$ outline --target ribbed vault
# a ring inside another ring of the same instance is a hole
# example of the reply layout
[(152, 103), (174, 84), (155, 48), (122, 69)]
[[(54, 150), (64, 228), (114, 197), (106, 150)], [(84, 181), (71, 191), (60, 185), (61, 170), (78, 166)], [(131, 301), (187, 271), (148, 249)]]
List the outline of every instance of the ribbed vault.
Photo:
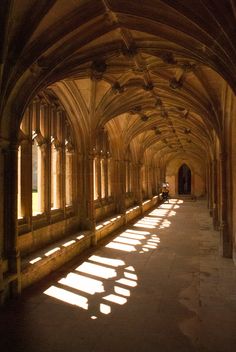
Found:
[(1, 52), (2, 63), (1, 76), (1, 110), (3, 115), (1, 135), (5, 137), (16, 134), (22, 114), (30, 99), (39, 91), (48, 87), (60, 96), (66, 106), (79, 120), (79, 125), (86, 139), (90, 138), (93, 130), (106, 127), (121, 139), (124, 150), (131, 142), (142, 145), (142, 154), (151, 147), (153, 154), (172, 157), (186, 152), (199, 158), (210, 151), (214, 131), (221, 140), (222, 123), (221, 108), (221, 92), (225, 79), (234, 91), (236, 87), (236, 81), (234, 65), (235, 58), (233, 6), (232, 1), (195, 1), (189, 3), (185, 1), (143, 1), (138, 7), (136, 1), (111, 0), (75, 1), (54, 0), (25, 1), (6, 1), (0, 6), (5, 14), (2, 38), (5, 44)]

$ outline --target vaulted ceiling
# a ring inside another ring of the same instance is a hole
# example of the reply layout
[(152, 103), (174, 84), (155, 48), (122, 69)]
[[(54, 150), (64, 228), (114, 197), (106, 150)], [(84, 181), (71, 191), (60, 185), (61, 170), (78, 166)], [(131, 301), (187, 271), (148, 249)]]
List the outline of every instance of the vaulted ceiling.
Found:
[[(15, 122), (16, 127), (26, 106), (35, 94), (46, 88), (57, 94), (71, 115), (79, 115), (85, 131), (92, 127), (98, 129), (105, 126), (113, 137), (118, 136), (126, 146), (133, 143), (141, 146), (143, 151), (150, 150), (161, 155), (174, 157), (184, 152), (200, 159), (211, 148), (214, 132), (220, 137), (222, 129), (222, 95), (227, 83), (235, 93), (236, 86), (235, 4), (233, 0), (143, 0), (143, 2), (126, 0), (2, 0), (0, 7), (1, 39), (4, 44), (1, 48), (1, 69), (0, 73), (1, 85), (1, 114), (11, 125)], [(7, 123), (2, 119), (1, 135), (7, 134)]]

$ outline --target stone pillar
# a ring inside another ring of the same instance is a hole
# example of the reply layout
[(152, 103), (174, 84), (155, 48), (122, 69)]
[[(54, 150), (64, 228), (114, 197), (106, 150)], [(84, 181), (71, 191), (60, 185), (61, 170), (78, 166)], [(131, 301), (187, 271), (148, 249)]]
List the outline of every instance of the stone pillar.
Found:
[(2, 259), (0, 256), (0, 305), (1, 307), (4, 303), (4, 297), (5, 299), (4, 295), (5, 297), (4, 292), (5, 291), (4, 288), (5, 288), (4, 285), (3, 270), (3, 266)]
[(149, 166), (147, 166), (147, 178), (148, 194), (148, 198), (151, 199), (153, 195), (152, 192), (152, 182), (151, 167)]
[(92, 231), (94, 232), (92, 240), (92, 245), (96, 245), (97, 243), (95, 231), (96, 222), (95, 219), (94, 196), (93, 181), (93, 166), (94, 154), (92, 153), (88, 153), (86, 157), (83, 159), (84, 181), (84, 191), (83, 193), (86, 198), (85, 203), (83, 203), (85, 206), (84, 216), (81, 220), (82, 224), (82, 228), (86, 230)]
[(213, 196), (213, 214), (212, 212), (213, 218), (213, 225), (215, 230), (218, 230), (219, 228), (218, 208), (218, 184), (219, 186), (218, 179), (218, 170), (217, 165), (218, 167), (218, 162), (215, 158), (213, 161), (213, 185), (214, 189)]
[(41, 205), (42, 209), (46, 215), (48, 222), (50, 221), (51, 200), (51, 176), (50, 169), (51, 171), (50, 164), (51, 160), (50, 149), (50, 143), (45, 141), (40, 147), (41, 151)]
[(220, 233), (220, 252), (223, 257), (231, 258), (232, 256), (232, 239), (230, 234), (230, 230), (228, 220), (228, 202), (227, 181), (227, 154), (223, 152), (220, 156), (221, 170), (221, 183), (222, 187), (221, 194), (222, 192), (221, 203), (221, 212)]
[(18, 248), (18, 241), (17, 202), (17, 176), (18, 172), (17, 168), (18, 164), (18, 146), (16, 143), (12, 143), (5, 149), (4, 154), (4, 222), (4, 233), (5, 255), (8, 261), (8, 269), (9, 275), (16, 276), (10, 283), (10, 295), (15, 296), (21, 292), (21, 285), (20, 272), (21, 268), (20, 263), (20, 254)]
[(136, 201), (139, 206), (142, 206), (143, 199), (142, 190), (142, 172), (141, 174), (142, 163), (137, 163), (135, 169), (136, 176), (135, 193), (135, 197)]
[[(4, 302), (4, 288), (3, 269), (3, 262), (2, 258), (4, 254), (4, 216), (3, 218), (4, 212), (4, 205), (2, 200), (0, 203), (0, 304), (1, 306)], [(4, 188), (4, 171), (3, 173), (4, 167), (4, 153), (3, 155), (4, 146), (0, 144), (0, 194), (3, 194)]]
[(26, 140), (21, 143), (21, 176), (22, 174), (21, 181), (21, 203), (22, 215), (25, 220), (29, 226), (31, 225), (32, 213), (31, 215), (32, 203), (32, 141), (30, 140)]
[(209, 210), (210, 207), (210, 183), (211, 185), (210, 176), (209, 163), (208, 161), (206, 168), (206, 177), (205, 177), (207, 197), (207, 206)]
[(119, 185), (119, 189), (117, 201), (117, 209), (118, 213), (124, 214), (126, 209), (125, 201), (126, 187), (126, 167), (125, 162), (124, 160), (120, 160), (118, 161), (117, 162), (117, 166)]
[(212, 218), (213, 214), (213, 202), (214, 186), (213, 169), (213, 167), (212, 160), (209, 165), (209, 213)]

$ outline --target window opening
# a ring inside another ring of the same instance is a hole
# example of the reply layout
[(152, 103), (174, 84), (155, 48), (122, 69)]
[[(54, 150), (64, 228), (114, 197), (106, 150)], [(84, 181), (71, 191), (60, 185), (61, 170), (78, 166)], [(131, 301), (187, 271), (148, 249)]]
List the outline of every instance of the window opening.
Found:
[(32, 151), (32, 214), (35, 215), (39, 214), (42, 212), (41, 203), (41, 152), (40, 148), (35, 139), (33, 140)]

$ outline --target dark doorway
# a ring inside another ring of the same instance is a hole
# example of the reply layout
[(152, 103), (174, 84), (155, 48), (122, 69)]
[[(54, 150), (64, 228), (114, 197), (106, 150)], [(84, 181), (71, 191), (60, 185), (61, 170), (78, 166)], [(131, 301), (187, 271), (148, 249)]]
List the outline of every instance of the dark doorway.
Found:
[(185, 164), (183, 164), (180, 168), (178, 174), (178, 193), (181, 194), (191, 194), (191, 171), (187, 165)]

